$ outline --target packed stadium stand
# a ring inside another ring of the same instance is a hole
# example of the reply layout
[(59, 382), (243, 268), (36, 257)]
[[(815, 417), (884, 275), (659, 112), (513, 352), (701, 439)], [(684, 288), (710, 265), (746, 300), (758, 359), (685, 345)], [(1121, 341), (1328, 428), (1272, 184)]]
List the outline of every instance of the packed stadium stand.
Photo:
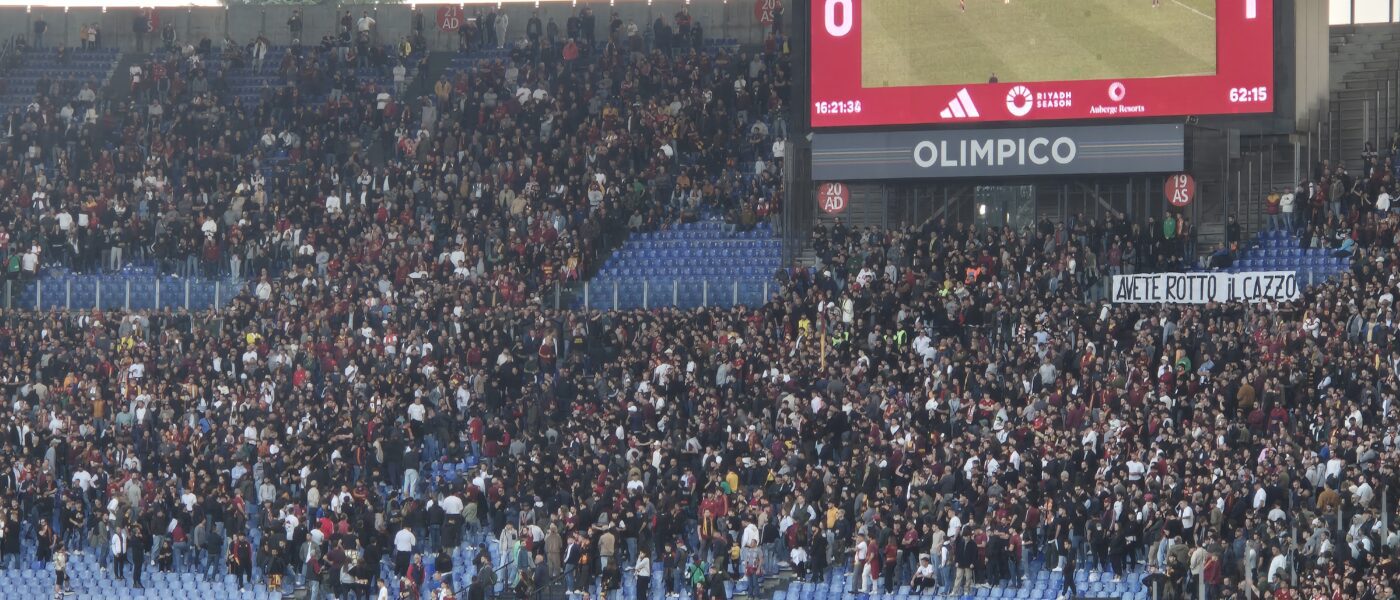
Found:
[[(1179, 218), (1039, 218), (1021, 228), (975, 225), (941, 214), (920, 222), (850, 227), (833, 216), (800, 239), (783, 230), (794, 63), (779, 10), (760, 45), (707, 36), (684, 8), (640, 26), (581, 7), (559, 21), (508, 23), (489, 8), (460, 33), (461, 50), (427, 53), (422, 38), (382, 44), (371, 61), (350, 52), (354, 30), (373, 40), (375, 21), (346, 12), (337, 40), (293, 50), (265, 41), (188, 41), (133, 56), (85, 49), (54, 63), (52, 48), (22, 51), (6, 68), (6, 143), (0, 145), (0, 392), (0, 598), (488, 599), (883, 600), (972, 599), (1394, 599), (1400, 482), (1400, 342), (1393, 305), (1400, 266), (1400, 216), (1388, 207), (1395, 169), (1334, 170), (1320, 162), (1300, 185), (1268, 199), (1268, 221), (1223, 225), (1220, 248), (1195, 248), (1195, 224)], [(1167, 306), (1105, 302), (1110, 276), (1175, 270), (1223, 273), (1291, 270), (1306, 284), (1294, 301)], [(110, 100), (79, 97), (90, 78)], [(80, 85), (38, 86), (56, 74)]]

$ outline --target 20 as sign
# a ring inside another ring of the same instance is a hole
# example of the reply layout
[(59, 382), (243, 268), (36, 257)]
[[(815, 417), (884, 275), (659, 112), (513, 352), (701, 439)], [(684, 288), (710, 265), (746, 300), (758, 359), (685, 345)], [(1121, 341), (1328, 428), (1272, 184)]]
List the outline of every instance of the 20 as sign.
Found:
[(775, 11), (782, 7), (782, 0), (755, 0), (754, 9), (754, 13), (755, 19), (765, 25), (772, 25)]

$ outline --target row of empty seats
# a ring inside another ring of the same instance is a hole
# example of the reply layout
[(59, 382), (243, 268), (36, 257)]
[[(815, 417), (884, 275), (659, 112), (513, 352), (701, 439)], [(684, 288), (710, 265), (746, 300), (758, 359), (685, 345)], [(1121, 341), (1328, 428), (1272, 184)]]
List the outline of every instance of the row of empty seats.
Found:
[(668, 289), (675, 278), (699, 278), (710, 280), (713, 285), (726, 286), (735, 281), (745, 281), (761, 280), (771, 277), (777, 269), (753, 260), (741, 265), (689, 264), (678, 266), (659, 266), (664, 263), (646, 263), (608, 267), (599, 271), (599, 276), (606, 279), (621, 279), (643, 278), (654, 283), (650, 285), (665, 285)]
[[(1050, 600), (1058, 598), (1063, 585), (1063, 574), (1040, 568), (1041, 561), (1032, 562), (1035, 573), (1014, 584), (979, 586), (966, 593), (955, 596), (942, 593), (941, 589), (915, 591), (906, 584), (889, 593), (881, 589), (869, 594), (854, 593), (849, 568), (833, 569), (821, 582), (792, 581), (786, 588), (775, 593), (772, 600), (856, 600), (863, 597), (872, 600), (930, 600), (936, 598), (963, 598), (997, 600)], [(1111, 574), (1095, 572), (1088, 569), (1077, 569), (1074, 574), (1078, 597), (1131, 600), (1145, 600), (1151, 597), (1151, 592), (1142, 583), (1145, 571), (1137, 567), (1115, 581)]]
[(1268, 270), (1296, 269), (1309, 268), (1345, 268), (1348, 264), (1349, 259), (1341, 257), (1298, 257), (1292, 258), (1271, 257), (1267, 258), (1249, 258), (1237, 260), (1237, 264), (1245, 269)]
[(114, 49), (103, 49), (92, 51), (70, 50), (66, 63), (59, 63), (54, 49), (31, 49), (18, 54), (16, 67), (3, 75), (3, 90), (0, 94), (0, 109), (6, 112), (13, 108), (23, 106), (33, 101), (38, 92), (37, 85), (42, 78), (52, 81), (72, 80), (80, 87), (84, 83), (94, 83), (94, 90), (105, 86), (119, 60), (119, 53)]
[(1350, 270), (1350, 258), (1333, 256), (1333, 251), (1326, 248), (1302, 248), (1298, 238), (1281, 229), (1269, 229), (1259, 232), (1249, 245), (1241, 249), (1230, 267), (1224, 270), (1231, 273), (1259, 271), (1294, 271), (1301, 284), (1308, 285), (1321, 283)]
[[(186, 600), (192, 598), (235, 598), (257, 600), (279, 600), (296, 589), (296, 577), (285, 577), (281, 589), (268, 589), (265, 577), (260, 584), (249, 583), (240, 591), (234, 576), (222, 572), (210, 582), (192, 566), (178, 572), (160, 572), (148, 565), (142, 576), (143, 589), (133, 589), (129, 566), (124, 579), (117, 579), (112, 571), (102, 571), (94, 552), (70, 553), (68, 565), (69, 587), (75, 594), (66, 597), (73, 598)], [(0, 598), (52, 598), (55, 575), (51, 564), (38, 563), (34, 558), (32, 547), (25, 547), (23, 569), (0, 570)], [(475, 559), (484, 549), (492, 558), (493, 564), (502, 564), (497, 542), (481, 533), (468, 532), (453, 553), (453, 579), (457, 590), (464, 591), (476, 572)], [(435, 561), (425, 561), (423, 598), (428, 599), (434, 585)], [(397, 582), (387, 561), (381, 564), (380, 577), (388, 583), (392, 597), (399, 598)], [(505, 582), (499, 582), (496, 592), (505, 592)]]
[(781, 242), (766, 222), (749, 231), (739, 231), (733, 226), (717, 219), (680, 224), (663, 231), (634, 234), (605, 262), (579, 303), (588, 307), (626, 309), (639, 308), (762, 305), (778, 289), (773, 277), (781, 264)]

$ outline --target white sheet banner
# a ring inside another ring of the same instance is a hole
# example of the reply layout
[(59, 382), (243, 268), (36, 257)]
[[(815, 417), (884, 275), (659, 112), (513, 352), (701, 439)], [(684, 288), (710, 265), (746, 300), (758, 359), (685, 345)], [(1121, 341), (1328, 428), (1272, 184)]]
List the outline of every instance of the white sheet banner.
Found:
[(1233, 302), (1290, 301), (1298, 298), (1300, 294), (1296, 273), (1292, 271), (1269, 271), (1238, 273), (1155, 273), (1113, 276), (1111, 298), (1113, 303), (1149, 303), (1194, 304)]

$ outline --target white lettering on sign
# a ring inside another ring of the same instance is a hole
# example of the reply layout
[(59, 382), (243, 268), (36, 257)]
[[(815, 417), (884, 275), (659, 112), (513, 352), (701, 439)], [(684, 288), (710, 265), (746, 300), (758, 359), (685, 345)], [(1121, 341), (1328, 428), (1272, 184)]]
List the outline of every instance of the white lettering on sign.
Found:
[(1164, 193), (1170, 205), (1178, 208), (1182, 208), (1190, 204), (1194, 197), (1196, 186), (1194, 179), (1191, 175), (1184, 173), (1169, 176), (1164, 183)]
[(1073, 139), (1066, 137), (1051, 139), (1043, 137), (1029, 138), (1007, 138), (960, 140), (956, 146), (950, 146), (947, 140), (937, 142), (926, 140), (919, 142), (913, 149), (913, 160), (920, 168), (951, 167), (1022, 165), (1045, 165), (1051, 162), (1064, 165), (1073, 162), (1077, 155), (1077, 146)]
[(1271, 271), (1266, 272), (1230, 273), (1156, 273), (1113, 276), (1111, 300), (1116, 303), (1202, 304), (1212, 302), (1282, 302), (1299, 299), (1300, 291), (1295, 271)]
[(464, 17), (462, 9), (456, 6), (443, 6), (438, 9), (437, 16), (438, 25), (441, 30), (450, 32), (459, 30), (461, 26)]
[(754, 13), (755, 19), (765, 25), (772, 25), (775, 18), (775, 13), (782, 5), (782, 0), (755, 0), (754, 9)]
[[(825, 26), (827, 33), (833, 37), (843, 37), (851, 32), (854, 24), (852, 0), (826, 0), (825, 7)], [(838, 7), (840, 10), (839, 23), (837, 13)]]
[(818, 197), (821, 211), (828, 214), (837, 214), (843, 212), (849, 203), (849, 187), (839, 182), (828, 182), (821, 185), (818, 189)]

